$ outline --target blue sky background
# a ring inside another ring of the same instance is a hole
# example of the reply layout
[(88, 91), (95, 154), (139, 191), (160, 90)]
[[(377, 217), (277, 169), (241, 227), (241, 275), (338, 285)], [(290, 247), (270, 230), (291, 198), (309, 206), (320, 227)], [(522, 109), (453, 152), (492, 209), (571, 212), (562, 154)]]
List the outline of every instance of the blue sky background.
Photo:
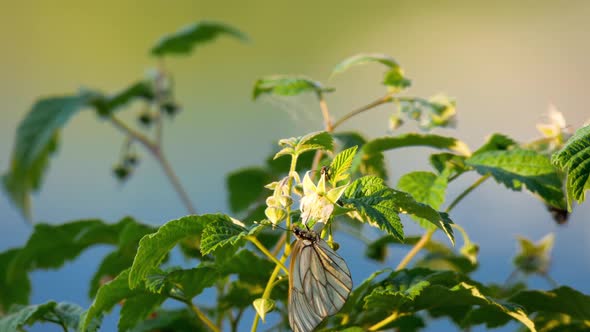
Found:
[[(0, 15), (0, 39), (3, 45), (0, 70), (0, 170), (7, 169), (16, 126), (38, 97), (71, 93), (84, 86), (114, 92), (143, 77), (146, 71), (157, 63), (147, 52), (159, 37), (203, 18), (228, 22), (248, 34), (252, 41), (245, 45), (228, 38), (196, 50), (192, 56), (169, 59), (166, 66), (174, 73), (177, 97), (185, 110), (165, 130), (165, 151), (200, 212), (228, 212), (224, 175), (242, 167), (261, 164), (279, 139), (322, 129), (321, 114), (312, 96), (252, 102), (251, 87), (256, 78), (270, 74), (305, 74), (337, 89), (326, 99), (335, 118), (384, 94), (379, 66), (356, 68), (333, 78), (328, 77), (335, 63), (358, 52), (381, 52), (394, 56), (414, 83), (408, 94), (426, 97), (443, 92), (457, 99), (459, 118), (457, 129), (437, 132), (460, 138), (476, 149), (490, 133), (501, 132), (521, 141), (537, 138), (535, 124), (542, 121), (550, 103), (557, 106), (574, 129), (590, 118), (587, 108), (587, 90), (590, 73), (588, 36), (590, 1), (552, 2), (548, 1), (446, 2), (372, 1), (367, 3), (336, 1), (284, 3), (273, 1), (228, 1), (120, 2), (108, 0), (97, 3), (82, 3), (74, 1), (32, 2), (5, 5)], [(145, 152), (136, 175), (122, 187), (110, 175), (111, 166), (116, 162), (123, 137), (107, 123), (98, 120), (92, 112), (84, 112), (75, 117), (63, 132), (59, 152), (53, 159), (41, 192), (33, 197), (34, 220), (55, 223), (94, 217), (114, 222), (127, 215), (155, 225), (187, 214), (159, 167)], [(483, 281), (503, 282), (511, 271), (511, 259), (516, 250), (516, 235), (538, 239), (551, 231), (556, 234), (552, 275), (557, 281), (588, 293), (590, 214), (588, 204), (576, 208), (568, 224), (558, 228), (544, 208), (532, 195), (511, 192), (489, 180), (454, 210), (452, 216), (481, 247), (481, 266), (474, 276)], [(34, 271), (32, 303), (53, 299), (72, 301), (88, 307), (87, 284), (97, 264), (109, 249), (100, 247), (87, 251), (78, 260), (57, 271)], [(23, 245), (32, 231), (2, 192), (0, 196), (0, 250)], [(380, 265), (394, 267), (405, 252), (395, 249), (385, 265), (364, 262), (358, 242), (346, 238), (340, 252), (352, 268), (356, 285)], [(427, 170), (428, 149), (398, 150), (387, 154), (392, 186), (402, 174), (414, 170)], [(341, 130), (356, 129), (371, 138), (386, 135), (390, 106), (385, 106), (349, 121)], [(455, 197), (478, 177), (473, 174), (451, 184), (448, 197)], [(131, 107), (122, 117), (133, 123), (137, 110)], [(421, 231), (407, 220), (406, 232), (411, 235)], [(532, 279), (533, 287), (548, 288), (543, 280)], [(109, 316), (105, 330), (113, 330), (115, 318)]]

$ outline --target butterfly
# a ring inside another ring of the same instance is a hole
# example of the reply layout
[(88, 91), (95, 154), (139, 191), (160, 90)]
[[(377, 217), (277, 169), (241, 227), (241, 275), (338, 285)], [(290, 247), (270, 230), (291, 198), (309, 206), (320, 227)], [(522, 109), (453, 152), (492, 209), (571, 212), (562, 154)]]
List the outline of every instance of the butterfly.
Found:
[(352, 281), (350, 271), (344, 260), (314, 231), (294, 227), (293, 231), (297, 239), (295, 241), (292, 248), (292, 254), (289, 271), (289, 299), (288, 303), (289, 321), (291, 327), (294, 332), (311, 332), (322, 322), (325, 317), (336, 314), (344, 304), (352, 288)]

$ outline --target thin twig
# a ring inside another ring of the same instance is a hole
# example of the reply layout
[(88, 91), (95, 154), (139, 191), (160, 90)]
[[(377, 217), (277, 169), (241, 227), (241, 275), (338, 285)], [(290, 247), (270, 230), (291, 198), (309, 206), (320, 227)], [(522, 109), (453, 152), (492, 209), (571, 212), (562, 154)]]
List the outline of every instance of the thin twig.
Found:
[(484, 182), (490, 177), (490, 174), (486, 174), (479, 179), (469, 187), (463, 192), (450, 204), (446, 210), (447, 213), (451, 211), (458, 203), (472, 191), (475, 189)]
[(395, 270), (398, 271), (406, 267), (409, 263), (417, 254), (429, 241), (434, 233), (435, 230), (428, 230), (411, 249), (404, 257), (400, 262), (396, 268)]
[(392, 101), (394, 97), (390, 94), (388, 94), (370, 103), (352, 111), (339, 119), (333, 123), (332, 128), (333, 129), (337, 128), (343, 123), (349, 119), (359, 114), (378, 106)]
[(196, 214), (196, 210), (193, 205), (189, 197), (167, 159), (165, 157), (160, 146), (141, 133), (127, 125), (119, 119), (112, 115), (110, 118), (112, 124), (130, 138), (142, 144), (154, 157), (158, 161), (175, 190), (180, 197), (183, 203), (190, 214)]

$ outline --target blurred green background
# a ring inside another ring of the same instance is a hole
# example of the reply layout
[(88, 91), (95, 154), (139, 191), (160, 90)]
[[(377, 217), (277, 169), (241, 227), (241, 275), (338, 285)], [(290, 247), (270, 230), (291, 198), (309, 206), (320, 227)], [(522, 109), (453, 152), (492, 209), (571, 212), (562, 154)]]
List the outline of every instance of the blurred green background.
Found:
[[(535, 123), (542, 122), (549, 105), (554, 103), (574, 130), (590, 118), (587, 110), (590, 42), (589, 1), (387, 1), (215, 1), (103, 1), (99, 2), (55, 1), (4, 2), (0, 14), (0, 74), (0, 170), (8, 167), (16, 126), (38, 97), (72, 93), (82, 86), (114, 92), (143, 77), (146, 71), (158, 63), (147, 52), (161, 36), (204, 18), (229, 23), (249, 35), (251, 41), (246, 44), (227, 38), (195, 50), (191, 56), (166, 59), (167, 68), (174, 74), (177, 98), (184, 110), (165, 130), (165, 145), (168, 156), (200, 212), (227, 212), (225, 174), (241, 167), (261, 164), (279, 139), (322, 129), (320, 110), (312, 96), (252, 102), (251, 87), (256, 78), (270, 74), (305, 74), (337, 89), (326, 98), (335, 118), (384, 94), (379, 66), (360, 67), (330, 79), (332, 67), (344, 58), (359, 52), (380, 52), (394, 56), (414, 83), (408, 94), (426, 97), (443, 92), (457, 99), (459, 118), (457, 129), (439, 131), (463, 139), (473, 148), (482, 143), (486, 135), (499, 131), (522, 141), (537, 137)], [(158, 166), (146, 153), (136, 174), (123, 187), (110, 175), (124, 137), (89, 111), (77, 115), (64, 131), (58, 155), (53, 159), (41, 193), (33, 199), (34, 220), (56, 223), (91, 217), (114, 221), (128, 214), (155, 225), (186, 213)], [(559, 282), (590, 292), (584, 275), (590, 272), (589, 204), (575, 209), (568, 226), (557, 227), (539, 202), (528, 194), (511, 193), (490, 180), (454, 211), (453, 220), (464, 226), (481, 248), (481, 267), (475, 276), (482, 280), (502, 282), (511, 271), (511, 256), (516, 250), (515, 234), (537, 239), (549, 232), (557, 232), (553, 276)], [(87, 304), (87, 283), (104, 251), (99, 247), (60, 271), (33, 273), (33, 303), (53, 298)], [(3, 193), (0, 199), (0, 250), (24, 244), (31, 230)], [(403, 150), (388, 154), (392, 186), (407, 170), (427, 170), (427, 150)], [(370, 137), (387, 135), (387, 120), (393, 109), (387, 105), (349, 121), (342, 129), (358, 129)], [(354, 241), (341, 253), (353, 267), (356, 283), (368, 275), (376, 265), (364, 263)], [(448, 194), (453, 197), (473, 181), (475, 177), (455, 183)], [(133, 124), (138, 111), (131, 106), (122, 117)], [(395, 252), (388, 265), (396, 264), (403, 252)], [(543, 281), (533, 280), (533, 286), (547, 288)], [(407, 222), (408, 234), (419, 230)]]

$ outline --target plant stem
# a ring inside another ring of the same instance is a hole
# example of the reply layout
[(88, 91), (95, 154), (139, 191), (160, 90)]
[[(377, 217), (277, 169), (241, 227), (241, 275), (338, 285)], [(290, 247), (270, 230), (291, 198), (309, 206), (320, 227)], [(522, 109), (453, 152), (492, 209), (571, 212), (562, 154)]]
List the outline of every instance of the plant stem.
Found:
[[(412, 248), (401, 261), (396, 268), (396, 271), (405, 268), (409, 263), (416, 255), (430, 240), (434, 233), (435, 229), (426, 232), (420, 239)], [(471, 192), (488, 179), (491, 176), (488, 174), (483, 176), (475, 182), (458, 196), (447, 208), (445, 212), (448, 213), (465, 197)]]
[(113, 115), (110, 118), (112, 124), (130, 138), (137, 141), (141, 144), (151, 153), (161, 166), (175, 190), (180, 197), (184, 205), (190, 214), (196, 214), (196, 210), (193, 205), (189, 197), (167, 159), (166, 159), (158, 142), (154, 142), (144, 135), (136, 130), (130, 127)]
[(377, 331), (384, 326), (394, 321), (400, 316), (398, 312), (396, 311), (394, 311), (391, 315), (377, 323), (369, 327), (368, 331)]
[[(281, 265), (276, 265), (268, 281), (262, 296), (263, 299), (269, 299), (272, 290), (274, 285), (274, 281), (277, 277), (280, 271), (281, 267), (280, 267), (286, 260), (289, 254), (286, 250), (280, 259)], [(260, 316), (256, 313), (252, 324), (251, 331), (251, 332), (255, 332), (257, 329), (258, 324)]]
[(331, 132), (333, 131), (332, 121), (331, 120), (330, 115), (327, 104), (324, 97), (321, 91), (318, 95), (319, 103), (323, 118), (324, 122), (324, 127), (326, 131)]
[(203, 312), (190, 301), (186, 301), (185, 303), (189, 306), (194, 313), (204, 322), (207, 327), (214, 332), (220, 332), (220, 330)]
[(402, 269), (406, 267), (409, 263), (416, 255), (430, 240), (434, 233), (435, 229), (432, 229), (427, 231), (411, 249), (404, 257), (400, 263), (398, 265), (395, 270), (397, 271)]
[(553, 288), (557, 288), (559, 287), (559, 283), (548, 274), (546, 273), (542, 274), (542, 275), (548, 282)]
[(252, 243), (263, 253), (276, 264), (283, 269), (285, 273), (289, 273), (288, 269), (285, 267), (283, 263), (278, 260), (275, 256), (271, 254), (268, 250), (256, 237), (252, 236), (248, 236), (246, 239)]
[(490, 174), (486, 174), (479, 179), (475, 182), (463, 192), (450, 204), (446, 210), (447, 213), (451, 211), (459, 202), (471, 192), (484, 182), (491, 176)]
[(332, 126), (332, 130), (338, 127), (343, 123), (349, 119), (359, 114), (385, 103), (392, 102), (393, 98), (392, 94), (388, 94), (370, 103), (352, 111), (334, 122)]

